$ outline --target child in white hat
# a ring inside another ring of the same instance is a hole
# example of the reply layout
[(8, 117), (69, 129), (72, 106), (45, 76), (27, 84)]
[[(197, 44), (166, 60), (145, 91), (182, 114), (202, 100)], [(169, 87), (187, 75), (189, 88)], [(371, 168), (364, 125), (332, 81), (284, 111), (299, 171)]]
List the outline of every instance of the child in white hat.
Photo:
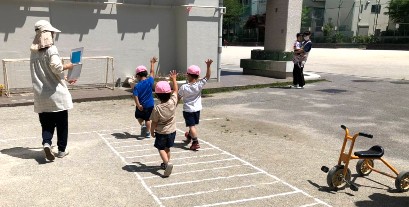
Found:
[(209, 59), (205, 61), (207, 68), (206, 75), (203, 79), (199, 80), (200, 70), (198, 66), (194, 65), (190, 66), (187, 71), (187, 77), (188, 83), (182, 85), (178, 93), (180, 99), (182, 99), (184, 103), (183, 108), (183, 114), (185, 121), (187, 127), (189, 127), (189, 131), (185, 133), (186, 138), (187, 138), (186, 142), (189, 143), (192, 141), (190, 148), (192, 150), (198, 150), (200, 147), (198, 140), (198, 133), (196, 127), (199, 123), (200, 116), (200, 112), (202, 108), (201, 97), (201, 92), (204, 86), (207, 82), (211, 75), (211, 71), (210, 67), (213, 61)]
[(163, 162), (160, 167), (165, 170), (164, 175), (166, 178), (172, 173), (173, 166), (170, 162), (170, 149), (174, 144), (175, 139), (176, 135), (176, 125), (175, 116), (178, 100), (177, 96), (178, 92), (178, 86), (176, 80), (177, 73), (174, 71), (170, 71), (170, 76), (173, 83), (173, 93), (170, 86), (167, 81), (161, 81), (157, 83), (155, 87), (155, 91), (156, 95), (161, 102), (155, 106), (150, 117), (151, 122), (151, 132), (153, 137), (155, 137), (155, 143), (154, 145), (159, 151), (160, 156)]
[(138, 121), (141, 126), (141, 136), (148, 138), (150, 138), (150, 133), (151, 123), (149, 118), (152, 112), (154, 106), (154, 102), (153, 95), (152, 91), (154, 83), (154, 65), (157, 61), (157, 57), (153, 57), (150, 61), (151, 65), (150, 74), (148, 78), (147, 68), (145, 66), (141, 65), (136, 68), (136, 76), (138, 83), (134, 86), (133, 91), (133, 95), (136, 106), (135, 113), (135, 117)]

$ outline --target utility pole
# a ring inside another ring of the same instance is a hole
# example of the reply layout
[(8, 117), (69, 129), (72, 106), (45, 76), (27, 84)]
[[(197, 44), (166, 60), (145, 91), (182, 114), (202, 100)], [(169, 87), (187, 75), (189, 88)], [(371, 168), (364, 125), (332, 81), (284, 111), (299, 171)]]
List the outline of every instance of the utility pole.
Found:
[(336, 29), (338, 33), (339, 30), (339, 25), (340, 11), (341, 7), (343, 3), (343, 0), (339, 0), (338, 11), (337, 24)]

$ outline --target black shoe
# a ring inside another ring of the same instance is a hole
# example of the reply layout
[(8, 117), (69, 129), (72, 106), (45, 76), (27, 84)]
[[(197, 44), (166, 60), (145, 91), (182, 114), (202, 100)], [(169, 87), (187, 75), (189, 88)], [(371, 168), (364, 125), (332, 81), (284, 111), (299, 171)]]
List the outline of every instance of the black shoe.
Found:
[(165, 171), (166, 167), (165, 163), (161, 163), (161, 164), (160, 166), (163, 171), (164, 169)]

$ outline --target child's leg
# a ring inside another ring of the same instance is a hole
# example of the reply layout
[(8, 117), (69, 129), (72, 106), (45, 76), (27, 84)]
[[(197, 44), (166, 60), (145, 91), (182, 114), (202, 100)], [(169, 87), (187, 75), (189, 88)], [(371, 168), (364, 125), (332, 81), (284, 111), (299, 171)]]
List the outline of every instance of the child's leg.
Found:
[(145, 125), (146, 125), (147, 132), (150, 132), (151, 126), (151, 120), (147, 120), (149, 121), (145, 121)]
[(165, 150), (159, 150), (159, 153), (162, 160), (165, 165), (168, 164), (169, 160), (169, 154), (168, 156), (169, 148), (168, 150), (167, 148), (168, 152), (166, 152), (166, 148)]
[(189, 126), (189, 134), (191, 137), (192, 138), (197, 138), (198, 137), (197, 130), (195, 126)]
[(167, 155), (167, 159), (169, 163), (170, 161), (170, 148), (165, 148), (165, 151)]
[(139, 118), (137, 119), (139, 124), (142, 126), (144, 122), (144, 120)]

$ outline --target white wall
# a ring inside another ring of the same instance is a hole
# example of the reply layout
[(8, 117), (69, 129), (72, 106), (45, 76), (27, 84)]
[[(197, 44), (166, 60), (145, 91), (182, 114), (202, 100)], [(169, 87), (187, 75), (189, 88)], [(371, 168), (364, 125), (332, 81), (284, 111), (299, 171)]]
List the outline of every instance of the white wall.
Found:
[[(342, 0), (342, 4), (340, 9), (338, 9), (340, 1), (338, 0), (334, 0), (330, 1), (326, 1), (325, 10), (325, 23), (328, 23), (331, 18), (331, 21), (336, 27), (338, 18), (338, 10), (339, 12), (339, 26), (343, 25), (347, 25), (347, 30), (352, 31), (351, 35), (358, 35), (358, 28), (362, 28), (364, 27), (368, 28), (368, 35), (374, 34), (375, 29), (379, 29), (384, 32), (387, 28), (389, 20), (388, 16), (383, 13), (387, 11), (386, 7), (389, 1), (390, 0), (374, 0), (370, 1), (364, 0)], [(378, 15), (371, 12), (372, 5), (378, 4), (378, 1), (381, 6), (381, 10)]]
[[(82, 46), (84, 47), (84, 56), (113, 56), (115, 61), (116, 78), (121, 78), (123, 82), (125, 77), (133, 75), (136, 66), (143, 64), (148, 66), (150, 57), (159, 56), (159, 68), (161, 73), (167, 74), (170, 70), (174, 69), (184, 72), (189, 64), (196, 64), (205, 69), (204, 59), (209, 58), (215, 59), (212, 78), (216, 77), (217, 37), (218, 14), (215, 9), (209, 9), (193, 8), (190, 13), (180, 5), (189, 4), (218, 6), (218, 0), (126, 0), (124, 5), (104, 4), (105, 0), (38, 0), (34, 1), (26, 0), (1, 0), (0, 5), (0, 48), (0, 59), (28, 58), (30, 53), (29, 49), (34, 35), (34, 23), (41, 19), (49, 20), (54, 26), (62, 31), (56, 38), (56, 44), (59, 49), (61, 56), (69, 56), (70, 49)], [(122, 0), (109, 0), (113, 2), (122, 2)]]

